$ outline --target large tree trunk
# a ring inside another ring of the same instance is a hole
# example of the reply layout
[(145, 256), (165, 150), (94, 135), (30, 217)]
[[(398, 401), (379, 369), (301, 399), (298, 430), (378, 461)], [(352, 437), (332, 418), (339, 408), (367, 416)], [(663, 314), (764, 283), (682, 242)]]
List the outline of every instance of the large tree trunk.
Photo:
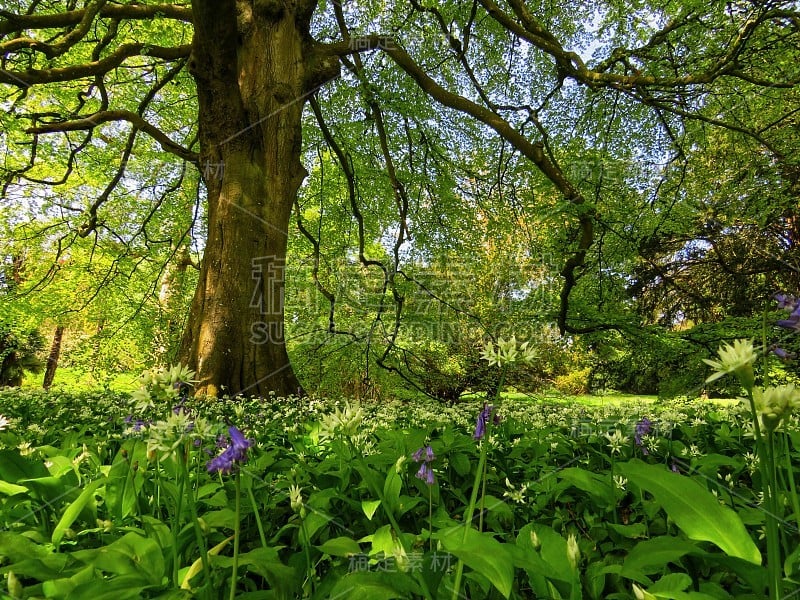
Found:
[(52, 386), (58, 365), (60, 354), (64, 330), (64, 326), (58, 325), (55, 330), (53, 339), (46, 363), (46, 368), (43, 381), (43, 388), (46, 390)]
[(305, 0), (287, 4), (273, 0), (194, 0), (193, 5), (195, 32), (190, 68), (197, 85), (199, 108), (200, 164), (208, 195), (208, 235), (199, 281), (181, 346), (181, 359), (197, 372), (196, 393), (216, 396), (223, 394), (265, 395), (271, 391), (283, 396), (301, 390), (287, 356), (283, 328), (284, 271), (289, 223), (293, 202), (306, 173), (300, 162), (302, 110), (310, 89), (338, 74), (338, 62), (319, 59), (307, 27), (316, 2)]

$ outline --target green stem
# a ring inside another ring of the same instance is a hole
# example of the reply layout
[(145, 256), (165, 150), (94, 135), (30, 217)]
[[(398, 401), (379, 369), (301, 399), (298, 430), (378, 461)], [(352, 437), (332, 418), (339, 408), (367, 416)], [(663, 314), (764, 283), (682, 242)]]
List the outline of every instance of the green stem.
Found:
[[(490, 414), (487, 419), (484, 434), (482, 439), (478, 466), (476, 470), (475, 479), (473, 483), (470, 500), (463, 524), (464, 528), (463, 542), (466, 542), (469, 530), (472, 522), (477, 501), (478, 491), (481, 487), (481, 480), (485, 479), (484, 475), (486, 467), (486, 463), (488, 447), (488, 440), (491, 434), (491, 429), (493, 422), (493, 416)], [(461, 582), (463, 575), (464, 564), (462, 559), (459, 559), (456, 566), (455, 578), (452, 593), (451, 600), (457, 600), (460, 594)], [(498, 384), (495, 401), (495, 411), (500, 400), (507, 367), (503, 367)]]
[(261, 520), (257, 504), (252, 487), (252, 480), (251, 485), (247, 486), (247, 490), (249, 499), (251, 503), (259, 534), (259, 536), (262, 547), (266, 548), (267, 544), (264, 530), (262, 521)]
[(769, 472), (767, 528), (767, 556), (770, 585), (770, 599), (779, 600), (782, 596), (782, 584), (779, 531), (777, 521), (778, 516), (777, 493), (777, 475), (774, 457), (774, 431), (768, 430), (766, 435), (767, 439), (767, 468)]
[[(191, 485), (187, 491), (187, 498), (197, 545), (200, 552), (200, 556), (203, 567), (203, 571), (205, 580), (203, 588), (208, 589), (210, 580), (210, 571), (206, 543), (200, 524), (196, 508), (196, 501)], [(188, 470), (184, 457), (189, 455), (187, 451), (181, 461), (181, 478), (188, 478)]]
[(300, 532), (301, 542), (303, 546), (306, 563), (306, 576), (310, 589), (309, 596), (313, 596), (314, 588), (314, 566), (312, 563), (310, 549), (310, 537), (308, 533), (305, 521), (305, 517), (301, 514)]
[(234, 600), (236, 593), (238, 575), (239, 549), (241, 530), (240, 520), (241, 514), (241, 492), (240, 473), (237, 467), (235, 478), (235, 506), (234, 539), (233, 558), (229, 600)]
[(789, 443), (789, 436), (785, 431), (783, 437), (785, 443), (784, 446), (784, 456), (786, 463), (786, 469), (788, 476), (788, 480), (790, 488), (792, 507), (798, 529), (800, 531), (800, 501), (798, 501), (798, 497), (793, 466), (791, 462), (791, 449)]
[[(180, 529), (180, 518), (182, 511), (182, 506), (185, 484), (185, 469), (180, 469), (181, 474), (179, 479), (177, 496), (176, 501), (176, 507), (173, 520), (173, 579), (176, 586), (180, 586), (179, 574), (180, 562), (178, 552), (178, 540)], [(181, 463), (182, 457), (177, 457), (177, 462)]]
[(615, 471), (615, 467), (614, 450), (612, 447), (609, 460), (610, 464), (611, 487), (612, 491), (613, 505), (612, 507), (614, 524), (618, 524), (618, 512), (617, 508), (618, 504), (617, 495), (618, 497), (616, 483), (614, 479)]
[(432, 531), (433, 529), (432, 514), (432, 486), (428, 486), (429, 506), (429, 545), (431, 553), (435, 552), (434, 551)]
[[(485, 512), (485, 502), (486, 494), (487, 478), (486, 476), (488, 468), (488, 463), (485, 461), (482, 475), (481, 492), (480, 504), (478, 508), (479, 509), (478, 522), (478, 531), (483, 531), (483, 524)], [(488, 423), (487, 426), (488, 429)]]

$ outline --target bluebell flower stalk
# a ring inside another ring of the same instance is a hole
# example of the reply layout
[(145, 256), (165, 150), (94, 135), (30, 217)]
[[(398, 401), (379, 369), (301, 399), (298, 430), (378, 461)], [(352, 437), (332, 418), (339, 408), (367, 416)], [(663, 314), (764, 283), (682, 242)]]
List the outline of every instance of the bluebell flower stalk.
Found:
[(242, 432), (235, 427), (229, 427), (230, 443), (217, 457), (208, 462), (207, 469), (209, 473), (230, 473), (236, 465), (242, 463), (246, 458), (248, 449), (252, 444), (251, 440), (246, 439)]
[(419, 469), (415, 475), (419, 479), (425, 482), (428, 486), (432, 486), (435, 482), (435, 478), (433, 470), (430, 464), (435, 460), (435, 456), (431, 447), (429, 445), (419, 449), (412, 455), (412, 459), (416, 462), (421, 463)]

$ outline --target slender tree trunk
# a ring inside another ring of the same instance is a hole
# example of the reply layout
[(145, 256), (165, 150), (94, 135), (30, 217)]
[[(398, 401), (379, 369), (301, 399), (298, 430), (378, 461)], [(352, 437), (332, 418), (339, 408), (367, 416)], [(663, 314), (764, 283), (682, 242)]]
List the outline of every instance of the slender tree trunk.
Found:
[(199, 108), (200, 166), (207, 189), (208, 236), (199, 278), (181, 348), (181, 359), (197, 372), (196, 393), (212, 395), (240, 394), (265, 396), (270, 391), (283, 395), (300, 392), (300, 386), (289, 362), (284, 335), (284, 274), (291, 207), (306, 173), (300, 162), (302, 110), (309, 90), (337, 75), (339, 62), (319, 60), (307, 29), (316, 1), (302, 0), (292, 3), (251, 0), (194, 1), (193, 8), (195, 31), (190, 69), (197, 85)]
[(54, 336), (47, 359), (43, 383), (43, 388), (46, 390), (50, 388), (54, 380), (59, 360), (64, 330), (64, 326), (58, 325), (55, 330)]

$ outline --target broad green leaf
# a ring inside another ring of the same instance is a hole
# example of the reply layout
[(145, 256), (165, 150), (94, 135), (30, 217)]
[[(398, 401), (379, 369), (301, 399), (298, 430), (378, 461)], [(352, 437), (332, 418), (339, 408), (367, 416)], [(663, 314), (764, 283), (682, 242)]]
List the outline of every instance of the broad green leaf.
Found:
[(341, 578), (329, 593), (329, 598), (353, 600), (388, 600), (408, 598), (410, 593), (420, 594), (418, 587), (411, 577), (399, 571), (392, 573), (361, 571), (353, 571)]
[(3, 494), (7, 496), (12, 496), (18, 494), (23, 494), (28, 492), (28, 488), (1, 480), (0, 481), (0, 494)]
[(450, 465), (457, 474), (463, 477), (469, 474), (471, 470), (472, 464), (466, 454), (460, 452), (450, 453), (449, 460)]
[(338, 537), (328, 540), (317, 548), (321, 551), (332, 556), (338, 556), (345, 557), (361, 553), (361, 549), (358, 543), (351, 538), (345, 537)]
[(393, 513), (393, 514), (397, 512), (399, 502), (399, 498), (402, 487), (402, 480), (395, 469), (389, 468), (384, 484), (383, 495), (383, 505), (385, 510)]
[(626, 572), (633, 572), (652, 573), (662, 570), (668, 563), (677, 561), (684, 556), (698, 550), (694, 544), (685, 540), (671, 536), (664, 536), (642, 541), (631, 549), (623, 564), (622, 575), (627, 577)]
[(66, 509), (53, 531), (52, 538), (52, 543), (57, 547), (63, 538), (65, 532), (73, 523), (88, 504), (95, 502), (94, 494), (99, 487), (104, 484), (106, 480), (104, 478), (100, 478), (87, 485), (78, 497)]
[(652, 593), (663, 592), (684, 591), (692, 584), (692, 580), (690, 576), (684, 573), (669, 573), (661, 578), (647, 590)]
[(626, 538), (634, 539), (639, 538), (647, 538), (647, 527), (645, 523), (636, 523), (629, 525), (625, 525), (610, 523), (606, 523), (605, 526), (622, 536)]
[[(580, 583), (576, 578), (576, 571), (572, 569), (567, 558), (567, 542), (560, 534), (545, 525), (533, 524), (523, 526), (517, 537), (515, 545), (509, 547), (514, 557), (515, 565), (526, 570), (531, 584), (539, 596), (549, 597), (554, 595), (552, 589), (556, 588), (562, 596), (569, 597), (576, 590), (580, 589)], [(534, 537), (538, 545), (534, 546)]]
[(96, 576), (94, 567), (90, 565), (69, 577), (59, 579), (55, 579), (43, 582), (42, 587), (45, 596), (49, 598), (65, 598), (78, 586), (92, 582)]
[(43, 477), (47, 477), (49, 473), (42, 463), (30, 459), (26, 457), (21, 456), (18, 450), (0, 449), (0, 480), (12, 483), (16, 483), (21, 479), (29, 479)]
[(130, 532), (108, 545), (96, 549), (75, 551), (71, 554), (76, 559), (91, 565), (96, 569), (109, 573), (119, 575), (136, 575), (141, 580), (150, 585), (157, 585), (161, 583), (165, 570), (165, 562), (161, 549), (156, 541), (135, 532)]
[(202, 518), (210, 528), (223, 529), (234, 529), (236, 524), (236, 513), (231, 509), (226, 507), (218, 510), (205, 513)]
[(105, 502), (109, 507), (114, 519), (118, 520), (128, 516), (132, 513), (138, 500), (137, 487), (137, 480), (142, 477), (139, 471), (132, 469), (131, 464), (146, 464), (146, 444), (140, 440), (133, 439), (126, 442), (116, 456), (107, 475), (108, 481), (106, 485)]
[(49, 504), (51, 504), (63, 498), (66, 492), (64, 483), (60, 478), (51, 476), (28, 479), (20, 479), (15, 483), (25, 486), (39, 498)]
[[(300, 577), (297, 571), (293, 568), (284, 564), (280, 559), (277, 548), (266, 547), (259, 547), (239, 556), (239, 565), (247, 566), (253, 571), (264, 577), (279, 598), (293, 598), (301, 583)], [(213, 563), (229, 569), (232, 564), (232, 558), (225, 556), (216, 556)]]
[(488, 534), (483, 534), (471, 528), (465, 530), (461, 525), (440, 532), (436, 535), (445, 549), (453, 554), (471, 568), (487, 578), (504, 597), (508, 598), (512, 589), (514, 573), (514, 566), (511, 552), (502, 544)]
[(0, 556), (4, 557), (6, 565), (0, 569), (0, 573), (12, 570), (16, 575), (34, 578), (41, 581), (63, 577), (70, 558), (64, 554), (58, 554), (45, 547), (34, 542), (27, 537), (17, 533), (5, 531), (0, 533)]
[(619, 466), (631, 483), (652, 494), (656, 502), (661, 505), (673, 521), (692, 540), (712, 542), (730, 556), (741, 558), (755, 564), (760, 564), (762, 559), (761, 554), (736, 513), (730, 509), (721, 505), (715, 497), (689, 477), (671, 472), (662, 466), (648, 465), (636, 459)]
[(607, 507), (614, 505), (614, 494), (608, 476), (590, 472), (580, 468), (572, 467), (561, 470), (558, 475), (561, 480), (570, 484), (587, 493)]
[(98, 577), (91, 581), (77, 586), (67, 595), (65, 600), (137, 600), (144, 597), (148, 597), (144, 592), (147, 588), (154, 587), (148, 584), (138, 575), (132, 574), (110, 578), (104, 578)]

